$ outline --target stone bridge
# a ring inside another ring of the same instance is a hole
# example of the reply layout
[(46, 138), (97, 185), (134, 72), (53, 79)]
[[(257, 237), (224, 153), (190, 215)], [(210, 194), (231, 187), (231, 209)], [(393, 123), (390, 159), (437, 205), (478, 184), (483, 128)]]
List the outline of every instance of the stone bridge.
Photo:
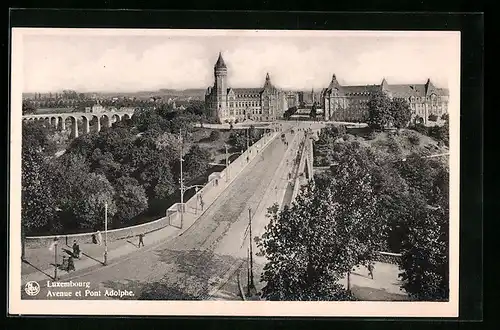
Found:
[(58, 113), (50, 114), (35, 114), (25, 115), (22, 117), (23, 121), (29, 121), (33, 120), (40, 121), (40, 120), (44, 121), (58, 129), (66, 130), (68, 118), (72, 131), (72, 137), (76, 138), (79, 134), (78, 124), (80, 120), (83, 125), (83, 133), (89, 133), (91, 124), (95, 127), (95, 131), (98, 132), (101, 130), (101, 125), (105, 125), (105, 127), (111, 127), (113, 123), (126, 119), (131, 119), (134, 114), (134, 110), (126, 110), (128, 111), (91, 113), (83, 112)]

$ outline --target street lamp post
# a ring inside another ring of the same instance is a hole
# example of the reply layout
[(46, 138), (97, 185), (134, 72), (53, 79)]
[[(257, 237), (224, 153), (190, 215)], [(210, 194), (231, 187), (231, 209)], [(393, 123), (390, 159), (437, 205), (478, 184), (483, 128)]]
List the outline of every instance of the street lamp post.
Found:
[(104, 244), (105, 248), (104, 255), (104, 265), (107, 265), (108, 261), (108, 256), (107, 237), (108, 227), (107, 222), (108, 224), (107, 218), (107, 214), (108, 204), (109, 203), (105, 202), (105, 240)]

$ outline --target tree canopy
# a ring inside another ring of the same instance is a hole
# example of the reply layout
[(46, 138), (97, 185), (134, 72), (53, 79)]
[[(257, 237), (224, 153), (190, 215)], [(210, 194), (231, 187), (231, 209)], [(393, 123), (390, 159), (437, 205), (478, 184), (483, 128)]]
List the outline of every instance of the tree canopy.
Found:
[(263, 290), (263, 297), (272, 300), (337, 300), (350, 299), (348, 294), (337, 282), (350, 273), (354, 266), (367, 263), (373, 259), (374, 252), (380, 248), (385, 224), (375, 214), (376, 199), (371, 182), (373, 180), (370, 170), (368, 154), (364, 150), (351, 146), (344, 162), (332, 168), (332, 175), (316, 176), (315, 183), (307, 186), (303, 189), (291, 207), (271, 214), (271, 220), (258, 244), (269, 261), (262, 275), (262, 280), (267, 283)]
[(401, 154), (391, 149), (382, 151), (365, 146), (355, 140), (345, 141), (341, 139), (338, 128), (324, 129), (314, 150), (329, 154), (330, 171), (315, 176), (315, 181), (304, 188), (290, 207), (270, 212), (270, 222), (258, 244), (268, 261), (261, 276), (264, 282), (263, 297), (272, 300), (335, 300), (350, 299), (344, 289), (338, 285), (338, 281), (349, 273), (353, 266), (366, 264), (377, 257), (376, 251), (388, 251), (401, 253), (400, 263), (402, 286), (411, 298), (418, 300), (444, 300), (448, 299), (449, 260), (448, 252), (449, 213), (448, 209), (449, 187), (449, 171), (445, 164), (435, 159), (424, 158), (419, 153), (402, 158)]
[[(84, 134), (72, 140), (62, 156), (55, 156), (56, 147), (50, 137), (51, 130), (41, 122), (23, 122), (23, 198), (23, 221), (27, 234), (53, 234), (91, 230), (103, 227), (104, 203), (108, 202), (108, 215), (111, 227), (133, 225), (139, 215), (148, 210), (152, 212), (163, 212), (156, 205), (165, 205), (179, 186), (176, 173), (181, 150), (178, 138), (179, 131), (182, 129), (186, 143), (191, 143), (192, 125), (198, 118), (189, 112), (173, 111), (168, 106), (162, 107), (138, 109), (132, 119), (114, 124), (112, 128), (95, 133)], [(184, 151), (185, 155), (187, 175), (192, 179), (205, 172), (211, 155), (205, 150), (194, 145), (190, 150)]]
[(403, 128), (409, 125), (411, 117), (411, 111), (409, 105), (406, 100), (398, 98), (391, 99), (383, 92), (379, 92), (372, 94), (367, 104), (368, 108), (368, 113), (367, 122), (369, 126), (377, 130), (381, 130), (393, 126), (397, 128)]

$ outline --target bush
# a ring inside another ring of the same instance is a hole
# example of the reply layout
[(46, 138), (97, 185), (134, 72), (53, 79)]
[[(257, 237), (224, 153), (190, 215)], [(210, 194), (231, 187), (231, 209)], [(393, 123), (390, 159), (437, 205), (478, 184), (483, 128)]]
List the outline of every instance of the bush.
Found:
[(422, 134), (426, 135), (430, 134), (428, 132), (428, 128), (422, 124), (416, 124), (410, 128)]
[(218, 130), (214, 130), (210, 133), (209, 140), (213, 142), (214, 141), (215, 141), (219, 140), (221, 135), (219, 131)]
[(438, 118), (437, 115), (433, 114), (431, 114), (430, 116), (429, 114), (428, 120), (434, 122), (436, 122)]
[(413, 145), (419, 145), (420, 143), (420, 136), (412, 132), (413, 133), (408, 136), (408, 141)]

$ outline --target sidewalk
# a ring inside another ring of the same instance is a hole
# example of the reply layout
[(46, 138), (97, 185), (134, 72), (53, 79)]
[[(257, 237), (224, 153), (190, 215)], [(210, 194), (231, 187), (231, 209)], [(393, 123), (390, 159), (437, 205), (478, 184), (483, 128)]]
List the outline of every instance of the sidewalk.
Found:
[[(214, 189), (210, 189), (207, 193), (203, 194), (203, 201), (206, 203), (203, 211), (195, 198), (191, 198), (185, 205), (185, 210), (182, 228), (178, 228), (173, 226), (168, 226), (153, 232), (147, 234), (144, 238), (145, 247), (138, 248), (138, 237), (114, 241), (108, 243), (108, 264), (112, 264), (125, 256), (142, 249), (147, 249), (180, 235), (191, 227), (194, 223), (213, 203), (228, 186), (232, 183), (248, 164), (252, 163), (258, 154), (254, 154), (248, 162), (243, 157), (238, 161), (239, 165), (231, 171), (228, 183), (225, 178), (220, 179), (218, 186)], [(48, 246), (35, 249), (26, 249), (26, 259), (29, 263), (23, 262), (21, 268), (21, 274), (22, 283), (29, 281), (37, 281), (52, 280), (54, 275), (55, 264), (55, 251), (50, 251)], [(69, 273), (63, 270), (57, 270), (59, 280), (67, 280), (104, 265), (104, 244), (100, 245), (79, 242), (81, 253), (81, 258), (74, 260), (76, 271)], [(61, 241), (57, 249), (57, 263), (61, 264), (63, 255), (67, 256), (71, 253), (73, 241), (65, 242)], [(269, 139), (259, 150), (264, 150), (281, 132), (275, 132)]]

